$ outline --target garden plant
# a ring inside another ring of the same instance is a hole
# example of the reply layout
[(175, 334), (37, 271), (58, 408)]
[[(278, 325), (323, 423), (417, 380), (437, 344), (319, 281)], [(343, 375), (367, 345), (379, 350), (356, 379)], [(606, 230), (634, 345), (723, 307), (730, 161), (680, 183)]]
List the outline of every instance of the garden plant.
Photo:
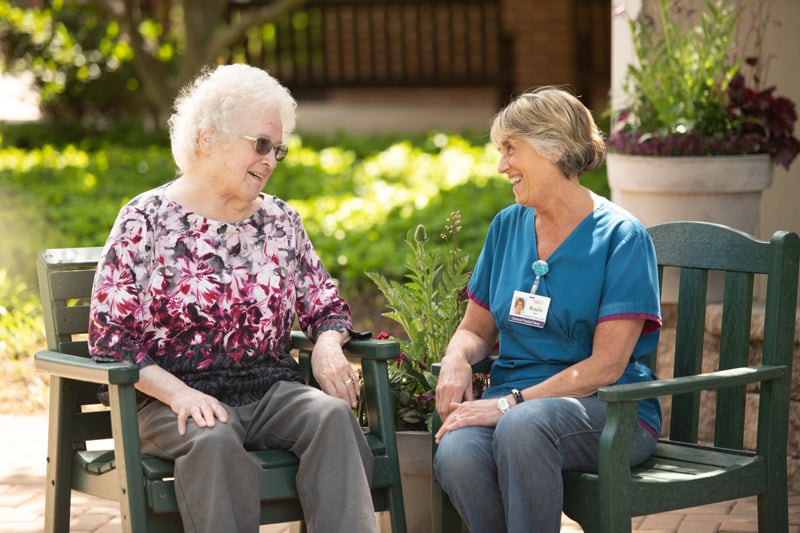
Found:
[[(643, 11), (629, 21), (637, 63), (629, 66), (624, 84), (622, 105), (612, 101), (613, 127), (607, 143), (610, 151), (635, 155), (690, 156), (769, 154), (772, 162), (787, 169), (800, 151), (800, 141), (793, 134), (797, 116), (795, 102), (775, 94), (776, 87), (761, 87), (763, 70), (760, 46), (766, 21), (754, 20), (749, 24), (741, 3), (719, 0), (707, 2), (703, 11), (691, 9), (676, 0), (659, 0), (656, 14)], [(751, 31), (755, 37), (753, 54), (744, 55)], [(748, 29), (745, 35), (737, 34), (743, 27)]]
[[(383, 315), (401, 325), (406, 338), (400, 339), (401, 357), (389, 368), (396, 416), (396, 426), (402, 429), (430, 429), (434, 406), (434, 392), (437, 380), (432, 371), (432, 365), (440, 360), (465, 311), (467, 299), (466, 290), (471, 265), (469, 257), (462, 254), (457, 242), (457, 237), (462, 228), (460, 211), (454, 211), (448, 218), (441, 238), (450, 245), (443, 257), (440, 250), (432, 251), (429, 247), (429, 237), (425, 226), (421, 224), (409, 231), (406, 242), (408, 249), (404, 262), (406, 270), (403, 281), (391, 280), (376, 272), (368, 272), (367, 276), (374, 282), (383, 295), (390, 310)], [(384, 332), (378, 338), (389, 337)]]

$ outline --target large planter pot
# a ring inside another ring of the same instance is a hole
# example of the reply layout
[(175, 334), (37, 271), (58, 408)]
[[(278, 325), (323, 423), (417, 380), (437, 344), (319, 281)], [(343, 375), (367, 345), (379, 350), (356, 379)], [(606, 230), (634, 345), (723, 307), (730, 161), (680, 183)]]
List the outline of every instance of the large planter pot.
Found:
[[(407, 527), (408, 533), (430, 533), (432, 529), (431, 485), (432, 481), (432, 437), (430, 432), (424, 431), (397, 431), (396, 436), (401, 474), (403, 496)], [(379, 528), (382, 533), (388, 533), (392, 531), (388, 513), (381, 513), (379, 521)]]
[(612, 201), (626, 208), (647, 226), (674, 220), (698, 220), (714, 222), (734, 227), (753, 234), (757, 223), (762, 192), (772, 184), (772, 165), (767, 154), (736, 156), (679, 157), (637, 156), (611, 153), (607, 155), (607, 172)]
[(408, 531), (416, 533), (430, 533), (432, 528), (431, 501), (432, 436), (430, 432), (424, 431), (398, 431), (396, 435), (398, 447), (403, 493), (404, 504)]
[[(632, 213), (647, 227), (664, 222), (679, 220), (695, 220), (713, 222), (737, 228), (751, 234), (755, 233), (762, 194), (772, 183), (772, 165), (768, 155), (679, 157), (671, 156), (638, 156), (610, 153), (607, 156), (607, 171), (612, 200)], [(674, 273), (666, 273), (662, 300), (676, 302), (676, 278)], [(721, 277), (709, 280), (709, 301), (720, 301)]]

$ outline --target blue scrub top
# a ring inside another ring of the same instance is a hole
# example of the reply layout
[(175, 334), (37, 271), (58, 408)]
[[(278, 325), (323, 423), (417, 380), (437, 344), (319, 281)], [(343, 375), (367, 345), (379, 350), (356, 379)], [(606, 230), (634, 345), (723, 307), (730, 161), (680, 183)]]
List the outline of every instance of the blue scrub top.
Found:
[[(628, 212), (604, 198), (598, 198), (597, 207), (572, 232), (546, 260), (549, 272), (540, 278), (536, 294), (551, 298), (545, 325), (541, 328), (509, 321), (514, 291), (530, 292), (535, 278), (531, 265), (539, 259), (534, 224), (534, 209), (517, 204), (503, 210), (494, 217), (468, 287), (470, 298), (491, 312), (499, 332), (499, 352), (491, 371), (491, 384), (483, 397), (492, 398), (509, 394), (512, 388), (523, 389), (543, 381), (573, 364), (590, 357), (595, 329), (600, 321), (626, 318), (644, 318), (646, 322), (643, 332), (635, 346), (632, 359), (618, 383), (649, 381), (657, 378), (648, 367), (634, 361), (657, 347), (661, 322), (656, 259), (652, 240), (640, 222)], [(661, 412), (659, 399), (639, 401), (639, 418), (658, 434), (661, 427)]]

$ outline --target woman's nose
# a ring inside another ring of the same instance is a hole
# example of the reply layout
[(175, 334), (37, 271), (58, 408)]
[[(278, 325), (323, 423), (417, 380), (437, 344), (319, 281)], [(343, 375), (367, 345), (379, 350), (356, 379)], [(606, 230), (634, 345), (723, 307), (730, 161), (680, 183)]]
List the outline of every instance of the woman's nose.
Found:
[(499, 173), (505, 173), (505, 171), (508, 167), (507, 161), (505, 156), (501, 156), (499, 160), (497, 168)]
[(261, 161), (268, 166), (268, 168), (274, 169), (277, 165), (277, 161), (274, 149), (269, 151), (269, 152), (261, 157)]

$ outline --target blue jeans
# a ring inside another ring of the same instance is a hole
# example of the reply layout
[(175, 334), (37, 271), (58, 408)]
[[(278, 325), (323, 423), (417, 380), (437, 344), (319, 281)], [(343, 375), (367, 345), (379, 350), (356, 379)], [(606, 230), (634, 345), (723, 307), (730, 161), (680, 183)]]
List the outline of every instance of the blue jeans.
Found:
[[(549, 398), (530, 400), (515, 406), (502, 416), (495, 428), (473, 426), (461, 428), (444, 435), (434, 460), (436, 476), (472, 533), (516, 532), (559, 533), (563, 500), (562, 471), (596, 472), (598, 467), (598, 450), (600, 434), (606, 418), (606, 404), (594, 396), (584, 398)], [(639, 464), (652, 454), (657, 440), (653, 433), (640, 426), (632, 442), (631, 465)]]

